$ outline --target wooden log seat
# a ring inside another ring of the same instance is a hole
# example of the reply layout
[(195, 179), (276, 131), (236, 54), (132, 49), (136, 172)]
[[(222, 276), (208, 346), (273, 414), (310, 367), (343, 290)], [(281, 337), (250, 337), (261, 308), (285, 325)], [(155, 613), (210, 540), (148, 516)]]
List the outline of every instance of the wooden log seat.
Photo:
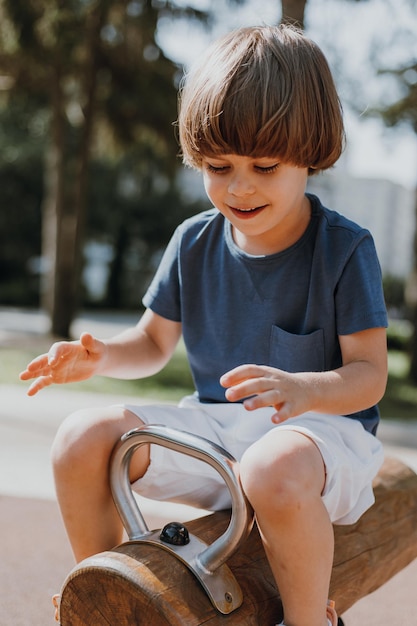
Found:
[[(132, 542), (127, 542), (110, 551), (88, 558), (74, 568), (63, 585), (61, 603), (61, 626), (198, 626), (238, 625), (243, 626), (272, 626), (281, 620), (282, 614), (280, 599), (255, 526), (249, 537), (227, 563), (243, 591), (243, 604), (229, 615), (220, 614), (213, 606), (196, 577), (174, 556), (156, 546)], [(385, 462), (374, 483), (376, 503), (355, 525), (335, 526), (335, 553), (330, 595), (336, 602), (339, 616), (361, 598), (378, 588), (417, 557), (417, 475), (399, 460), (389, 458)], [(227, 526), (229, 518), (228, 512), (219, 512), (187, 523), (188, 530), (210, 544)]]

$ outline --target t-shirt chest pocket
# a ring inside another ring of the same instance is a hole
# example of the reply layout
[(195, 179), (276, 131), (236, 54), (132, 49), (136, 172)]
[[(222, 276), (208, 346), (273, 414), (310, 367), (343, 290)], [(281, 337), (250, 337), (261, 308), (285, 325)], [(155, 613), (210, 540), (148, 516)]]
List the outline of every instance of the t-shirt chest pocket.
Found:
[(319, 329), (308, 334), (304, 335), (298, 335), (287, 332), (277, 326), (273, 326), (271, 330), (270, 351), (270, 360), (269, 365), (283, 370), (289, 372), (324, 371), (325, 367), (324, 334), (323, 329)]

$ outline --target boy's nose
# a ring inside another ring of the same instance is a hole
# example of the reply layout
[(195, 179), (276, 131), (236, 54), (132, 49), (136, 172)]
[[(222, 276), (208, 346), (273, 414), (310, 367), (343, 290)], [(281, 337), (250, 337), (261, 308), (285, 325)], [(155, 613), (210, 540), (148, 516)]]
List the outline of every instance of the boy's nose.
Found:
[(251, 181), (244, 175), (237, 174), (229, 181), (228, 190), (232, 195), (241, 197), (250, 195), (255, 192), (255, 187)]

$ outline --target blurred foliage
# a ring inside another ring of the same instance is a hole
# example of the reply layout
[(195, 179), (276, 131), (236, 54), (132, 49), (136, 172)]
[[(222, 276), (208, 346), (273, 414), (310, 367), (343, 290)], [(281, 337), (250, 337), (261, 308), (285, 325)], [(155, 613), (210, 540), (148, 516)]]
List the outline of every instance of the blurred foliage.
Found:
[(411, 63), (398, 69), (384, 70), (380, 70), (380, 74), (389, 74), (397, 79), (400, 90), (404, 95), (400, 99), (386, 107), (379, 110), (385, 122), (389, 126), (393, 126), (403, 122), (409, 123), (417, 134), (417, 59)]
[[(177, 189), (178, 147), (172, 125), (176, 117), (177, 85), (182, 70), (164, 55), (156, 36), (159, 19), (192, 19), (204, 24), (210, 22), (212, 14), (181, 3), (157, 0), (0, 0), (0, 178), (9, 183), (0, 190), (2, 204), (15, 204), (15, 222), (26, 223), (21, 232), (11, 222), (1, 235), (10, 242), (0, 250), (0, 265), (4, 268), (0, 280), (0, 297), (2, 302), (33, 303), (39, 283), (29, 270), (37, 263), (43, 270), (42, 291), (44, 304), (51, 313), (52, 327), (57, 334), (66, 335), (75, 309), (85, 239), (93, 235), (115, 247), (116, 253), (111, 278), (113, 298), (122, 302), (117, 286), (122, 283), (120, 273), (133, 249), (136, 245), (142, 258), (149, 261), (156, 249), (165, 245), (174, 223), (190, 212)], [(23, 245), (19, 245), (27, 230), (31, 233)], [(13, 203), (10, 196), (13, 184), (16, 193)]]
[(89, 196), (89, 209), (87, 227), (87, 238), (93, 241), (110, 244), (112, 250), (106, 294), (100, 302), (85, 301), (86, 304), (110, 308), (136, 308), (140, 305), (141, 297), (153, 275), (163, 250), (177, 225), (186, 218), (206, 208), (207, 204), (204, 200), (190, 201), (185, 199), (176, 180), (172, 181), (162, 176), (157, 160), (149, 153), (146, 158), (140, 153), (143, 149), (139, 146), (127, 154), (115, 166), (102, 160), (93, 163)]
[(397, 316), (403, 316), (405, 313), (405, 279), (401, 277), (388, 274), (383, 277), (383, 286), (386, 305), (388, 309), (394, 311)]
[(410, 358), (406, 351), (402, 351), (390, 350), (388, 356), (388, 367), (389, 373), (387, 386), (385, 394), (379, 405), (381, 416), (392, 419), (410, 420), (415, 421), (417, 413), (417, 388), (409, 374), (410, 368)]
[[(407, 49), (409, 44), (411, 58), (404, 62), (379, 68), (379, 76), (391, 78), (392, 90), (399, 95), (386, 104), (375, 108), (375, 112), (381, 116), (387, 126), (394, 126), (407, 123), (417, 134), (417, 50), (415, 45), (417, 34), (415, 30), (405, 29), (402, 34), (397, 34), (397, 41), (400, 40), (403, 48)], [(409, 318), (414, 329), (409, 343), (409, 349), (411, 353), (409, 375), (412, 382), (417, 384), (417, 299), (410, 303)], [(414, 237), (414, 268), (412, 274), (417, 274), (417, 230)], [(409, 0), (408, 4), (414, 15), (417, 4), (417, 0)]]
[(411, 323), (406, 320), (395, 320), (391, 319), (387, 331), (387, 343), (389, 351), (408, 352), (413, 331)]
[[(176, 94), (181, 68), (166, 57), (158, 43), (157, 32), (159, 20), (171, 20), (187, 18), (207, 25), (213, 21), (213, 7), (206, 13), (186, 4), (162, 0), (0, 0), (0, 197), (3, 204), (0, 257), (0, 303), (33, 304), (39, 302), (39, 276), (35, 270), (47, 267), (47, 252), (42, 234), (42, 214), (46, 216), (46, 205), (51, 199), (64, 218), (77, 222), (78, 239), (73, 243), (81, 251), (84, 241), (94, 240), (113, 249), (107, 294), (96, 305), (117, 306), (134, 306), (153, 272), (159, 254), (177, 223), (191, 213), (203, 208), (203, 202), (190, 203), (181, 195), (176, 178), (179, 164), (178, 149), (172, 124), (176, 117)], [(403, 98), (384, 112), (387, 123), (411, 120), (416, 111), (417, 67), (412, 59), (405, 67), (391, 69), (397, 80), (401, 81)], [(384, 286), (388, 305), (399, 309), (401, 301), (401, 286), (387, 276)], [(306, 1), (282, 3), (289, 20), (304, 10)], [(63, 125), (58, 136), (61, 155), (51, 154), (53, 130), (58, 118)], [(60, 192), (51, 185), (51, 162), (56, 164), (61, 163)], [(66, 298), (70, 292), (67, 273), (58, 281)], [(57, 207), (57, 193), (61, 194), (63, 207)], [(70, 274), (78, 276), (81, 272), (73, 265)], [(88, 302), (88, 293), (84, 290), (82, 303)], [(86, 127), (89, 118), (91, 125), (90, 132)], [(42, 253), (44, 264), (38, 262)], [(233, 0), (242, 5), (245, 0)]]
[[(92, 300), (88, 291), (84, 288), (81, 300), (82, 306), (98, 306), (114, 308), (139, 307), (141, 296), (155, 269), (156, 260), (169, 239), (176, 225), (188, 216), (205, 208), (206, 203), (186, 201), (176, 181), (163, 173), (169, 168), (149, 146), (138, 144), (116, 159), (94, 159), (91, 164), (87, 199), (86, 240), (108, 245), (114, 250), (106, 292), (100, 300)], [(0, 193), (3, 209), (0, 213), (0, 303), (4, 305), (37, 306), (39, 302), (39, 273), (42, 268), (41, 255), (41, 230), (42, 222), (41, 207), (43, 192), (43, 151), (45, 143), (45, 131), (40, 114), (29, 107), (27, 102), (15, 97), (10, 99), (11, 105), (0, 110)]]
[(39, 135), (37, 128), (37, 107), (32, 105), (30, 100), (16, 95), (9, 98), (8, 105), (0, 108), (0, 197), (1, 201), (0, 222), (0, 303), (21, 305), (38, 304), (39, 298), (39, 279), (30, 267), (30, 260), (39, 258), (41, 247), (41, 204), (43, 191), (42, 178), (43, 165), (42, 161), (43, 137)]

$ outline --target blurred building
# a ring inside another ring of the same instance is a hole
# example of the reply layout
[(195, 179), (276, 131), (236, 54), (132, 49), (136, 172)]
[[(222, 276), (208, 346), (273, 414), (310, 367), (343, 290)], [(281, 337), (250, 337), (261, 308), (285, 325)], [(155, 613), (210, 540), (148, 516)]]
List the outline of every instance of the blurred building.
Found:
[(416, 201), (415, 192), (400, 185), (387, 180), (350, 177), (344, 172), (329, 171), (310, 178), (308, 184), (308, 190), (318, 196), (324, 205), (341, 213), (369, 230), (374, 238), (383, 273), (402, 278), (407, 276), (412, 268), (413, 260), (413, 242), (416, 225), (415, 207)]

